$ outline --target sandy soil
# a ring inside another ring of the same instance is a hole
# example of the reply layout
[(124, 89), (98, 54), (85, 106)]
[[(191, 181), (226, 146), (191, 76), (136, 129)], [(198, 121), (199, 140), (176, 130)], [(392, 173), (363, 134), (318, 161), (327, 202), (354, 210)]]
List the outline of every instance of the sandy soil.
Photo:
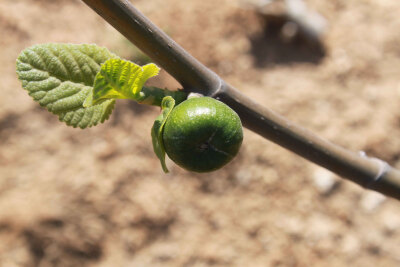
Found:
[[(232, 163), (217, 172), (202, 175), (186, 172), (168, 161), (171, 174), (164, 175), (151, 147), (150, 128), (159, 110), (120, 100), (110, 120), (104, 124), (87, 130), (69, 128), (31, 100), (16, 78), (15, 60), (21, 50), (33, 44), (50, 42), (97, 43), (127, 58), (135, 58), (138, 54), (128, 42), (80, 1), (20, 0), (0, 0), (0, 93), (0, 266), (325, 266), (400, 266), (400, 206), (397, 201), (384, 198), (341, 179), (247, 130), (240, 154)], [(324, 52), (319, 54), (303, 43), (288, 44), (282, 41), (275, 31), (265, 30), (264, 22), (250, 10), (244, 10), (233, 0), (138, 0), (133, 3), (186, 49), (240, 90), (265, 105), (324, 137), (354, 151), (362, 150), (373, 156), (383, 158), (396, 167), (400, 167), (400, 46), (400, 2), (391, 0), (366, 1), (345, 0), (325, 1), (309, 0), (309, 4), (327, 18), (330, 26), (324, 42)], [(154, 83), (174, 89), (179, 85), (164, 72)], [(314, 181), (334, 180), (335, 186), (325, 193)]]

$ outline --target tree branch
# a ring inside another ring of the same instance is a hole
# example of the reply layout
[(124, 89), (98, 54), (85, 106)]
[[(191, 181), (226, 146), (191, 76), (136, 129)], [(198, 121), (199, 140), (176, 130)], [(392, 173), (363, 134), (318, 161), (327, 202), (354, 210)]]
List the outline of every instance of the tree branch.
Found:
[(364, 155), (351, 152), (329, 142), (290, 122), (283, 117), (256, 103), (225, 82), (217, 75), (194, 58), (136, 9), (126, 0), (82, 0), (139, 48), (180, 82), (184, 89), (190, 92), (197, 92), (214, 97), (227, 104), (238, 113), (245, 127), (307, 159), (336, 173), (366, 188), (372, 189), (400, 200), (400, 172), (382, 161), (374, 158), (369, 158)]

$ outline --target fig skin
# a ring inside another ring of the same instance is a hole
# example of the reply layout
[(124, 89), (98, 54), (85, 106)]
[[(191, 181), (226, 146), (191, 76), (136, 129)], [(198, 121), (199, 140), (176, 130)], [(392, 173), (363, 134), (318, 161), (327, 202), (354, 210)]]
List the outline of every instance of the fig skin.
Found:
[(195, 97), (184, 101), (173, 109), (165, 124), (163, 131), (163, 141), (166, 153), (176, 164), (187, 170), (195, 172), (210, 172), (218, 169), (230, 162), (237, 154), (240, 148), (243, 138), (243, 134), (242, 125), (239, 116), (229, 107), (225, 104), (215, 99), (208, 97)]

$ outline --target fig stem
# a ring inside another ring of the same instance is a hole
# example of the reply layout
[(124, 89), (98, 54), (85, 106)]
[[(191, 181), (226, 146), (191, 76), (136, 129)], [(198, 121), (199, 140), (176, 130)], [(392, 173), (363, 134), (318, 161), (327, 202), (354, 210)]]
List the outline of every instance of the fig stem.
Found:
[(168, 72), (181, 84), (186, 92), (194, 92), (213, 97), (227, 104), (238, 113), (245, 127), (307, 159), (336, 173), (366, 188), (371, 189), (400, 200), (400, 172), (387, 164), (359, 153), (354, 153), (329, 142), (296, 125), (265, 107), (258, 104), (228, 84), (215, 73), (202, 64), (176, 43), (133, 6), (128, 0), (82, 0), (134, 44)]
[(163, 98), (167, 96), (171, 96), (175, 101), (176, 105), (182, 102), (187, 99), (188, 95), (187, 93), (181, 90), (173, 91), (156, 87), (143, 86), (142, 91), (138, 94), (140, 95), (138, 99), (137, 100), (138, 103), (156, 106), (160, 106), (161, 108), (161, 105)]

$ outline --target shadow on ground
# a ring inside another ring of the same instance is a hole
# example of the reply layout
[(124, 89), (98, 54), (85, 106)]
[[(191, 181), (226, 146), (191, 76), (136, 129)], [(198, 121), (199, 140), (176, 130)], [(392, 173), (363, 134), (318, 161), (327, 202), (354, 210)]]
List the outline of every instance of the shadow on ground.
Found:
[(261, 68), (270, 67), (279, 64), (281, 65), (297, 63), (305, 63), (318, 64), (322, 61), (326, 54), (326, 50), (324, 46), (321, 42), (311, 42), (305, 37), (299, 34), (290, 39), (285, 39), (282, 35), (282, 28), (286, 21), (284, 20), (276, 20), (274, 21), (269, 21), (265, 24), (264, 31), (261, 32), (249, 37), (251, 45), (251, 49), (250, 51), (254, 59), (254, 64), (256, 68)]

